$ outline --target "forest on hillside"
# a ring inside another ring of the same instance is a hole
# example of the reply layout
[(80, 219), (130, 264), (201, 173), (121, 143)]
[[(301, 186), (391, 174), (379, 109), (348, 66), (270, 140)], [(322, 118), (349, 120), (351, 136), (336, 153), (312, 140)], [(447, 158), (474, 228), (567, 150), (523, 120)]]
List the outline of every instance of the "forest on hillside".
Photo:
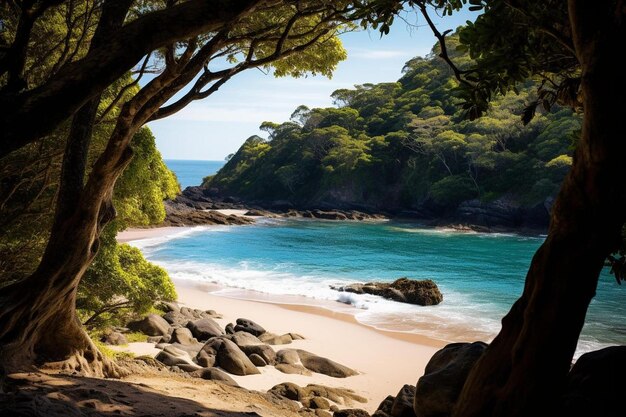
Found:
[[(440, 46), (436, 45), (428, 56), (414, 58), (407, 62), (397, 82), (358, 85), (353, 89), (340, 89), (331, 94), (336, 107), (310, 109), (303, 105), (294, 110), (290, 120), (282, 123), (264, 122), (260, 128), (268, 133), (268, 139), (250, 136), (216, 176), (206, 177), (202, 186), (222, 196), (234, 196), (249, 201), (269, 202), (283, 199), (298, 206), (351, 205), (372, 210), (403, 210), (427, 208), (436, 213), (451, 212), (463, 201), (475, 199), (485, 202), (502, 199), (524, 207), (540, 205), (554, 196), (571, 164), (575, 141), (580, 132), (580, 117), (569, 108), (553, 105), (550, 112), (540, 112), (525, 126), (520, 119), (525, 107), (536, 99), (537, 81), (528, 81), (514, 94), (493, 98), (489, 112), (483, 117), (469, 122), (459, 104), (457, 82), (451, 69), (437, 54)], [(446, 39), (452, 59), (462, 68), (473, 64), (469, 56), (459, 45), (458, 35)]]

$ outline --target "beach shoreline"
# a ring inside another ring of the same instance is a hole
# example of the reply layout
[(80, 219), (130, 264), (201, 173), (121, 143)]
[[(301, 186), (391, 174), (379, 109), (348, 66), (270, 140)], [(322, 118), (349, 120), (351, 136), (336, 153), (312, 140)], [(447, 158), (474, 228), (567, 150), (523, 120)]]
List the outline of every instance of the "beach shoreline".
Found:
[(418, 335), (379, 330), (360, 323), (350, 314), (331, 311), (318, 306), (274, 303), (266, 301), (254, 301), (213, 294), (214, 286), (192, 281), (174, 280), (180, 304), (192, 308), (213, 309), (224, 317), (216, 320), (223, 326), (240, 318), (252, 319), (270, 332), (278, 334), (297, 333), (303, 335), (305, 340), (297, 340), (290, 344), (273, 346), (276, 351), (283, 349), (302, 349), (330, 359), (358, 371), (358, 375), (346, 378), (335, 378), (315, 373), (311, 376), (282, 373), (270, 366), (260, 368), (261, 375), (232, 376), (241, 387), (264, 392), (281, 382), (292, 382), (302, 386), (317, 384), (333, 387), (351, 389), (369, 401), (354, 406), (373, 413), (381, 402), (389, 395), (396, 395), (404, 384), (415, 385), (432, 355), (446, 343)]
[[(420, 334), (378, 329), (358, 321), (354, 313), (358, 311), (354, 306), (335, 302), (310, 299), (302, 296), (274, 296), (240, 289), (225, 291), (224, 287), (215, 284), (191, 280), (173, 279), (178, 295), (178, 303), (183, 306), (205, 310), (214, 310), (224, 317), (216, 320), (223, 327), (239, 318), (252, 319), (270, 332), (278, 334), (297, 333), (305, 337), (290, 344), (273, 346), (276, 351), (283, 349), (303, 349), (328, 358), (358, 371), (358, 375), (347, 378), (335, 378), (315, 373), (311, 376), (282, 373), (271, 366), (260, 368), (261, 375), (232, 376), (239, 385), (247, 389), (265, 392), (279, 383), (292, 382), (302, 386), (316, 384), (340, 388), (348, 388), (367, 399), (367, 403), (358, 403), (351, 405), (372, 413), (388, 395), (396, 395), (405, 384), (414, 385), (423, 372), (432, 355), (447, 343)], [(118, 234), (118, 242), (128, 242), (161, 238), (194, 230), (190, 228), (166, 227), (168, 228), (131, 229)], [(137, 355), (148, 354), (152, 356), (158, 351), (146, 343), (131, 343), (126, 349)]]

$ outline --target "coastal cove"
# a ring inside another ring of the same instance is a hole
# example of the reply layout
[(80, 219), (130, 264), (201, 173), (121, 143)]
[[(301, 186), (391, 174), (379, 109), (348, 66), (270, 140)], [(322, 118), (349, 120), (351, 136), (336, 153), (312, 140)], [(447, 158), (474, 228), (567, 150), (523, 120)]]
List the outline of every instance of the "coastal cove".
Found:
[[(489, 341), (499, 332), (500, 320), (521, 292), (527, 267), (534, 252), (543, 241), (543, 236), (521, 236), (513, 234), (486, 234), (420, 227), (416, 224), (391, 221), (367, 222), (342, 222), (301, 219), (259, 219), (255, 224), (243, 226), (207, 226), (192, 228), (151, 229), (144, 233), (140, 230), (123, 232), (118, 238), (132, 239), (131, 244), (140, 248), (149, 260), (165, 268), (176, 282), (193, 282), (213, 285), (210, 295), (290, 305), (304, 305), (353, 316), (360, 323), (378, 329), (411, 335), (418, 335), (445, 342), (482, 340)], [(576, 355), (612, 344), (624, 343), (623, 319), (626, 312), (620, 301), (622, 289), (606, 271), (601, 278), (596, 296), (590, 307), (586, 325), (580, 340)], [(390, 281), (403, 276), (418, 279), (434, 279), (444, 295), (444, 302), (437, 306), (423, 307), (399, 303), (368, 295), (357, 295), (332, 291), (329, 286), (355, 282)]]

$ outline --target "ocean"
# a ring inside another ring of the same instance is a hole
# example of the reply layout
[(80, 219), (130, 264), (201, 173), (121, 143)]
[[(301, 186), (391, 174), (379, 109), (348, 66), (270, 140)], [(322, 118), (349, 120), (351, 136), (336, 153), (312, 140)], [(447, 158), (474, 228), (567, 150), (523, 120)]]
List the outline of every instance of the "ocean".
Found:
[(201, 184), (204, 177), (215, 174), (225, 163), (225, 161), (184, 160), (178, 160), (166, 159), (164, 161), (168, 168), (176, 174), (182, 190), (189, 186), (197, 186)]
[[(500, 320), (521, 293), (531, 257), (544, 240), (542, 236), (521, 236), (513, 234), (490, 234), (459, 232), (454, 230), (424, 228), (417, 224), (391, 221), (375, 222), (341, 222), (305, 219), (263, 219), (250, 226), (209, 226), (186, 230), (174, 235), (134, 242), (150, 260), (166, 268), (173, 278), (215, 283), (226, 288), (219, 292), (225, 296), (242, 296), (244, 289), (277, 300), (298, 296), (329, 308), (344, 311), (348, 308), (360, 322), (377, 328), (418, 333), (445, 341), (491, 340), (500, 329)], [(602, 275), (579, 344), (577, 355), (612, 344), (626, 344), (626, 289), (605, 271)], [(389, 281), (405, 276), (416, 279), (433, 279), (443, 293), (444, 301), (436, 306), (421, 307), (391, 301), (372, 296), (338, 292), (330, 289), (331, 285), (347, 284), (352, 282)]]

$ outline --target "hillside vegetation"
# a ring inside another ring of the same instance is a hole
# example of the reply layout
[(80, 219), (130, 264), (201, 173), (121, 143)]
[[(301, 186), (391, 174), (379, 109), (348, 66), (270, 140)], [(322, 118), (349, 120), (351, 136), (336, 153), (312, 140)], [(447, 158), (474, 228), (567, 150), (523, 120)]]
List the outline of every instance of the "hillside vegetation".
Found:
[[(337, 90), (331, 95), (337, 107), (309, 109), (305, 106), (297, 107), (289, 121), (280, 124), (266, 122), (260, 127), (270, 135), (267, 140), (257, 136), (249, 137), (217, 175), (205, 178), (203, 186), (211, 194), (237, 197), (246, 201), (270, 204), (280, 199), (299, 207), (349, 207), (393, 212), (415, 210), (439, 216), (455, 212), (463, 201), (477, 199), (480, 205), (498, 200), (517, 207), (547, 207), (572, 162), (572, 148), (580, 127), (580, 118), (569, 109), (554, 106), (549, 113), (539, 114), (525, 127), (519, 118), (526, 104), (534, 99), (535, 82), (528, 82), (516, 94), (494, 99), (488, 115), (473, 121), (466, 120), (456, 95), (456, 81), (447, 64), (435, 54), (437, 47), (425, 58), (417, 57), (406, 63), (402, 76), (397, 82), (359, 85), (352, 89)], [(469, 57), (458, 46), (458, 37), (449, 38), (449, 49), (454, 50), (454, 60), (462, 66), (470, 64)]]

